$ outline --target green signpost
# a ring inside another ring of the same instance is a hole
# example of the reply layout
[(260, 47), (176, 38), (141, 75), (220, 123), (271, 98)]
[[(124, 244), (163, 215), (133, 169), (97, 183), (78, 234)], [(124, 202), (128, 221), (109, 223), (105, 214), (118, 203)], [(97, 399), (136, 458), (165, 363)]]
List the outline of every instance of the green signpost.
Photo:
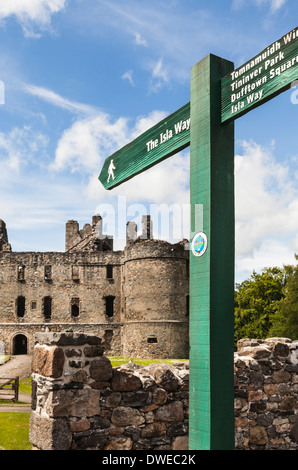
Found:
[[(191, 230), (196, 233), (190, 241), (190, 333), (189, 450), (226, 450), (234, 448), (234, 376), (233, 372), (234, 342), (234, 233), (235, 229), (234, 214), (234, 120), (289, 88), (292, 82), (298, 78), (298, 28), (295, 28), (242, 66), (234, 69), (233, 63), (210, 54), (191, 69), (191, 101), (105, 160), (99, 179), (106, 189), (111, 189), (190, 145), (190, 174)], [(198, 204), (203, 207), (203, 227), (195, 227), (195, 209)]]
[(207, 250), (200, 256), (194, 256), (190, 253), (190, 384), (189, 399), (190, 403), (189, 424), (190, 428), (189, 441), (189, 449), (234, 449), (234, 387), (233, 360), (234, 330), (233, 326), (234, 308), (234, 122), (221, 125), (220, 94), (220, 80), (225, 74), (233, 69), (233, 64), (210, 54), (191, 69), (191, 134), (190, 157), (190, 187), (191, 211), (198, 204), (202, 204), (204, 225), (202, 231), (207, 242)]

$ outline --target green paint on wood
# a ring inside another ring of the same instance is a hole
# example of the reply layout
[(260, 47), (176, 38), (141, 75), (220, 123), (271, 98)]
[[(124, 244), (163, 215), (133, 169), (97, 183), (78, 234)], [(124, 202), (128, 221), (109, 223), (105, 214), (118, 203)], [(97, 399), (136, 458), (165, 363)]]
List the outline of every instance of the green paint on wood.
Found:
[(252, 109), (264, 103), (289, 88), (294, 80), (298, 78), (298, 28), (296, 28), (269, 46), (253, 58), (235, 70), (229, 73), (222, 79), (221, 112), (221, 121), (224, 122), (240, 117)]
[[(99, 179), (106, 189), (111, 189), (126, 181), (156, 164), (180, 151), (188, 146), (190, 142), (190, 103), (188, 103), (175, 112), (145, 132), (133, 141), (106, 159), (100, 174)], [(109, 169), (112, 160), (113, 164), (110, 179), (109, 176)]]
[[(203, 227), (198, 227), (208, 236), (208, 248), (203, 256), (197, 257), (190, 252), (190, 413), (189, 448), (193, 450), (234, 449), (234, 376), (233, 372), (234, 318), (234, 122), (221, 125), (220, 95), (220, 79), (233, 69), (233, 64), (210, 54), (191, 69), (191, 110), (190, 179), (192, 223), (196, 204), (203, 204)], [(190, 230), (195, 231), (193, 225)]]

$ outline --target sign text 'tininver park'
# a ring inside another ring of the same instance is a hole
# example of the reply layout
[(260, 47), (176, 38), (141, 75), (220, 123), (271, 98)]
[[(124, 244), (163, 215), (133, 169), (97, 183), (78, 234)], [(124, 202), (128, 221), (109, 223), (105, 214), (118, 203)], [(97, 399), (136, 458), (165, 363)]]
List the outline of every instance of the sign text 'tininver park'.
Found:
[(298, 29), (297, 27), (266, 48), (260, 53), (246, 63), (225, 76), (221, 82), (222, 89), (221, 106), (221, 123), (237, 118), (289, 88), (294, 80), (298, 78), (298, 55), (297, 51), (298, 35)]

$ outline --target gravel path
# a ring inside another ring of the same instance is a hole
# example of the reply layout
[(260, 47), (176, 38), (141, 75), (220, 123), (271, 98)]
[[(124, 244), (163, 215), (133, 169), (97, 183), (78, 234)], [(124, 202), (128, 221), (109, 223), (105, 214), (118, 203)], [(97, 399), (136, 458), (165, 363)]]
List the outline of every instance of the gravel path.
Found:
[[(31, 363), (32, 365), (32, 356), (28, 355), (18, 355), (12, 357), (9, 361), (4, 364), (0, 364), (0, 378), (11, 378), (19, 376), (19, 380), (25, 379), (31, 376), (32, 370)], [(31, 412), (31, 395), (29, 394), (19, 393), (19, 400), (27, 404), (25, 405), (2, 405), (0, 400), (0, 412)]]
[(25, 379), (31, 376), (32, 370), (32, 355), (15, 355), (17, 356), (12, 356), (10, 360), (4, 364), (0, 364), (0, 378), (8, 378), (20, 376), (19, 377), (20, 380)]

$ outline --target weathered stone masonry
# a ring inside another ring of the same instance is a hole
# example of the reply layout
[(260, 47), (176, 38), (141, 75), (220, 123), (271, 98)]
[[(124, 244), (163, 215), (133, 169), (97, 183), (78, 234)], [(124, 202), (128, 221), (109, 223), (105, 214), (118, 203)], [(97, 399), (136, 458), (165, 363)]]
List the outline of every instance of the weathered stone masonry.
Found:
[(0, 220), (0, 344), (7, 354), (32, 353), (34, 333), (49, 331), (56, 332), (67, 330), (83, 331), (97, 335), (104, 340), (106, 355), (126, 355), (130, 357), (165, 357), (188, 358), (188, 254), (183, 242), (174, 244), (152, 239), (152, 225), (149, 217), (144, 216), (141, 235), (137, 236), (136, 223), (127, 223), (127, 242), (123, 251), (113, 251), (113, 238), (102, 234), (102, 220), (100, 216), (93, 216), (92, 225), (86, 223), (81, 231), (76, 221), (67, 221), (66, 226), (65, 252), (12, 252), (9, 243), (5, 224)]
[[(171, 366), (164, 364), (152, 364), (146, 367), (127, 364), (115, 369), (104, 355), (100, 338), (82, 334), (37, 334), (33, 363), (33, 400), (30, 421), (30, 441), (36, 449), (49, 450), (188, 450), (188, 401), (189, 379), (187, 363)], [(276, 338), (265, 340), (241, 340), (234, 360), (235, 370), (235, 448), (239, 450), (298, 450), (298, 343), (286, 339)]]
[(272, 338), (265, 340), (253, 340), (243, 339), (238, 342), (238, 350), (234, 357), (235, 373), (235, 414), (236, 448), (240, 449), (291, 450), (298, 450), (298, 343), (284, 338)]
[(33, 399), (30, 420), (30, 440), (35, 448), (43, 450), (80, 450), (93, 449), (116, 450), (157, 450), (172, 449), (177, 450), (187, 448), (188, 408), (188, 370), (178, 370), (165, 364), (155, 364), (145, 367), (138, 367), (129, 364), (120, 368), (113, 368), (109, 359), (103, 356), (101, 340), (97, 337), (78, 334), (61, 334), (37, 334), (33, 362)]

